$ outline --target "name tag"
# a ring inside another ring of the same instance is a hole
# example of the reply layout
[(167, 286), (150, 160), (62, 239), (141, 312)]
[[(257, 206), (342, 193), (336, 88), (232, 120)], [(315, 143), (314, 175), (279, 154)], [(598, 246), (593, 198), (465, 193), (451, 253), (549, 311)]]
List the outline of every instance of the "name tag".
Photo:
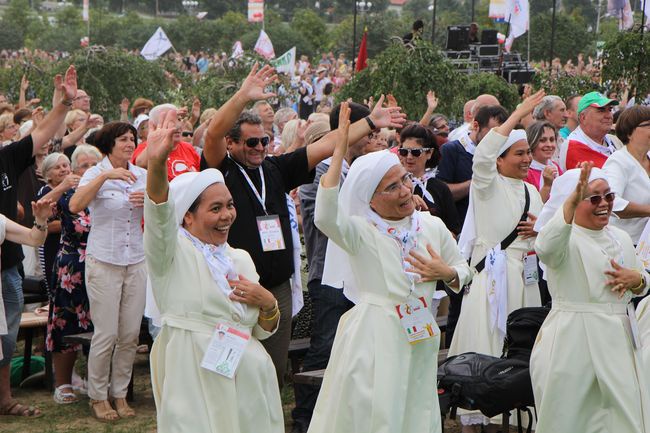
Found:
[(523, 273), (525, 285), (535, 284), (539, 282), (538, 266), (538, 262), (537, 255), (533, 252), (529, 252), (523, 259), (524, 269)]
[(396, 305), (397, 313), (408, 340), (409, 344), (415, 344), (428, 339), (436, 335), (436, 330), (435, 320), (428, 307), (425, 298), (423, 297), (417, 299), (410, 299), (405, 303)]
[(263, 252), (285, 250), (285, 245), (280, 220), (278, 215), (269, 215), (257, 217), (257, 224), (262, 246)]
[(246, 347), (251, 337), (248, 333), (224, 324), (218, 324), (215, 329), (208, 347), (201, 362), (201, 367), (208, 370), (229, 378), (233, 378), (243, 355)]

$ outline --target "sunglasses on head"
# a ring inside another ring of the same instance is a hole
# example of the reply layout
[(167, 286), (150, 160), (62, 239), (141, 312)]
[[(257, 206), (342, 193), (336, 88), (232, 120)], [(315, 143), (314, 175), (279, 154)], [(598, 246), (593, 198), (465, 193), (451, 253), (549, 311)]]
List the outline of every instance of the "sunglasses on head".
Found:
[(270, 139), (267, 135), (263, 137), (252, 137), (245, 140), (244, 142), (248, 147), (253, 148), (257, 146), (260, 142), (264, 147), (268, 146)]
[(614, 192), (610, 192), (604, 195), (593, 195), (585, 198), (584, 200), (589, 200), (592, 205), (594, 206), (598, 206), (601, 202), (603, 199), (608, 203), (612, 203), (615, 199), (615, 194)]
[(398, 152), (400, 156), (405, 157), (409, 154), (416, 158), (422, 155), (422, 154), (430, 151), (430, 149), (422, 148), (400, 148), (399, 147)]

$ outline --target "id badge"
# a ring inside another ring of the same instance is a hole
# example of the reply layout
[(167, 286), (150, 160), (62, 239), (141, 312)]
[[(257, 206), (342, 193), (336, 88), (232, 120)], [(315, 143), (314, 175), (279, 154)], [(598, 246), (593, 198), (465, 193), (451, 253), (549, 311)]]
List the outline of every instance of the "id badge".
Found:
[(528, 252), (526, 256), (525, 255), (523, 259), (524, 269), (524, 281), (525, 285), (535, 284), (539, 282), (538, 263), (537, 256), (535, 252)]
[(286, 248), (285, 245), (280, 220), (278, 215), (269, 215), (257, 217), (257, 224), (262, 246), (264, 252), (283, 250)]
[(410, 344), (415, 344), (428, 339), (436, 335), (436, 330), (435, 320), (429, 309), (424, 296), (417, 299), (407, 299), (406, 303), (396, 305), (397, 314)]
[(208, 370), (229, 378), (233, 378), (243, 355), (246, 347), (251, 337), (248, 333), (224, 324), (218, 324), (215, 329), (207, 349), (201, 363), (201, 367)]
[(632, 338), (633, 344), (635, 349), (640, 349), (641, 347), (640, 335), (634, 306), (631, 302), (627, 306), (627, 313), (629, 320)]

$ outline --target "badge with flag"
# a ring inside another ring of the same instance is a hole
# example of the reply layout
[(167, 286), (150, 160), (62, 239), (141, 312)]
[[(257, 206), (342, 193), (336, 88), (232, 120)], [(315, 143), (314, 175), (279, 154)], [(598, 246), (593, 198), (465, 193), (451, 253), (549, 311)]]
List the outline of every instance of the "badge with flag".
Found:
[(141, 51), (141, 55), (148, 60), (154, 60), (158, 58), (171, 48), (173, 47), (169, 39), (161, 27), (158, 28), (151, 38), (147, 42)]
[(261, 30), (257, 41), (253, 50), (265, 58), (270, 59), (275, 57), (274, 49), (271, 41), (267, 33), (263, 30)]
[(293, 47), (281, 56), (274, 60), (270, 62), (275, 69), (277, 73), (285, 73), (290, 76), (293, 76), (295, 72), (296, 48), (297, 47)]

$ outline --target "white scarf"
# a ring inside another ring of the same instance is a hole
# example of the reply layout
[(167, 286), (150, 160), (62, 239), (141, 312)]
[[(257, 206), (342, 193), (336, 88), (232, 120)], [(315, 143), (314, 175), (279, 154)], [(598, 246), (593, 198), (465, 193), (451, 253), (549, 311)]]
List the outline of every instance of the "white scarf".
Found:
[(493, 331), (496, 329), (500, 338), (504, 338), (506, 331), (506, 324), (508, 312), (507, 306), (508, 300), (507, 267), (507, 255), (505, 251), (501, 250), (501, 246), (498, 245), (488, 251), (486, 258), (485, 270), (487, 274), (487, 284), (486, 288), (489, 306), (490, 318), (490, 324)]
[(298, 228), (297, 210), (294, 201), (287, 193), (286, 196), (292, 234), (293, 257), (294, 263), (294, 272), (291, 278), (292, 304), (292, 317), (296, 316), (300, 311), (304, 305), (303, 291), (301, 275), (301, 252), (302, 250)]
[(420, 178), (413, 176), (412, 180), (414, 185), (414, 190), (416, 186), (420, 188), (422, 192), (422, 196), (426, 199), (431, 203), (435, 203), (434, 199), (430, 192), (427, 190), (426, 186), (429, 179), (434, 178), (437, 173), (437, 170), (431, 170), (424, 173), (424, 175)]
[(602, 154), (606, 156), (611, 156), (617, 149), (610, 139), (606, 136), (604, 136), (602, 145), (598, 143), (591, 138), (578, 126), (568, 137), (568, 140), (574, 140), (586, 145), (593, 150)]
[[(232, 260), (226, 253), (227, 249), (227, 244), (215, 245), (204, 243), (187, 231), (184, 227), (180, 227), (178, 231), (191, 241), (191, 242), (202, 254), (213, 278), (224, 295), (228, 298), (232, 290), (227, 280), (239, 280), (238, 275), (234, 268)], [(239, 302), (231, 301), (234, 308), (243, 318), (246, 313), (247, 306)]]

